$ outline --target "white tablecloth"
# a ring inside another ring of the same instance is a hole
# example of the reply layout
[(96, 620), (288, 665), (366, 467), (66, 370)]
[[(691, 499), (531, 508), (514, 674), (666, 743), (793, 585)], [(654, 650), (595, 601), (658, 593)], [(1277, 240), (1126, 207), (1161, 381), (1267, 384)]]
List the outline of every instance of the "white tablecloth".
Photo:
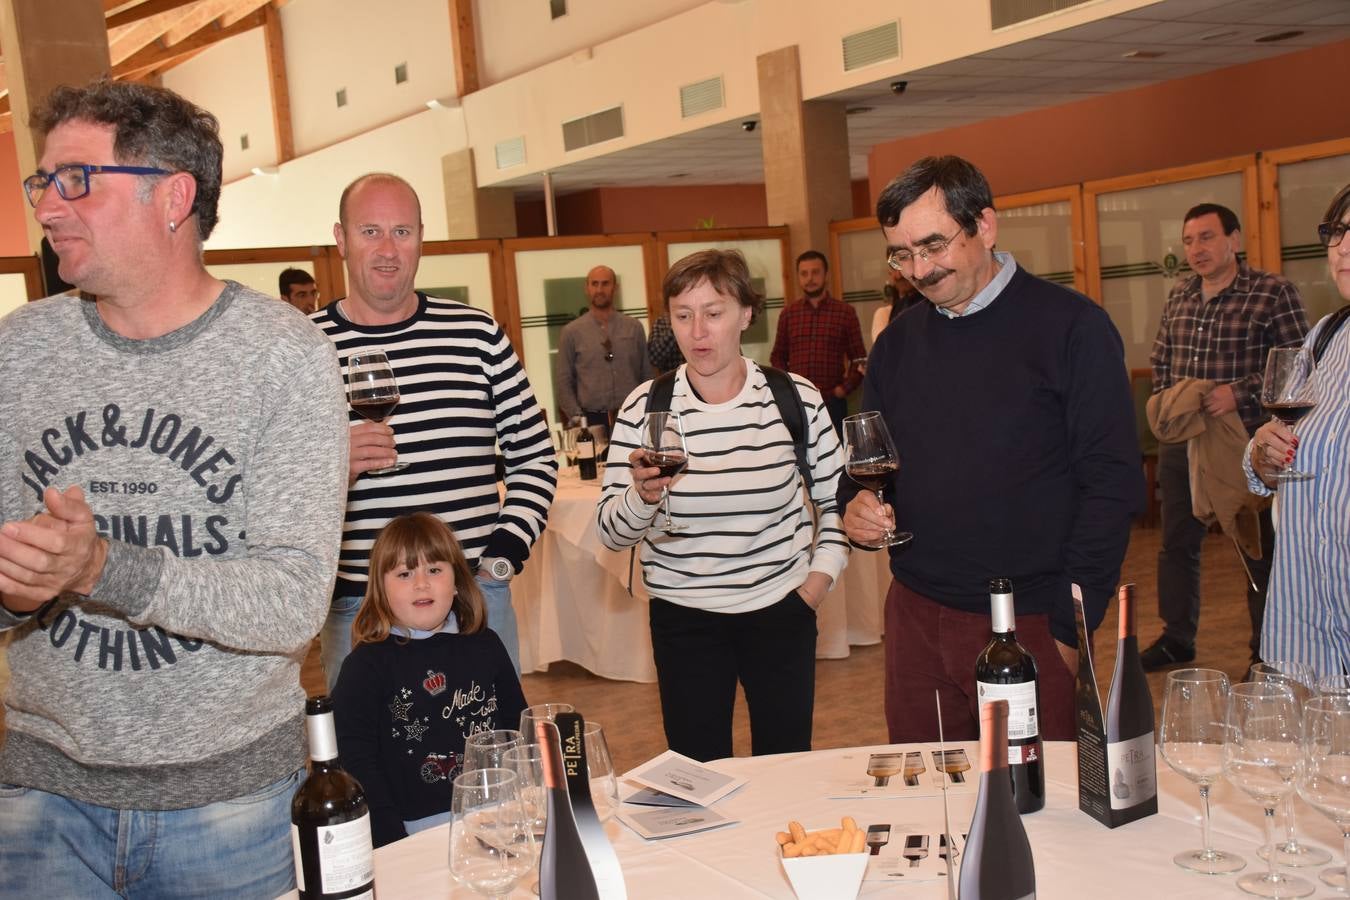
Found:
[[(607, 830), (618, 852), (630, 898), (660, 900), (680, 897), (717, 898), (790, 898), (794, 895), (778, 862), (774, 835), (791, 817), (809, 824), (832, 822), (852, 814), (860, 823), (941, 821), (941, 799), (862, 800), (844, 801), (823, 799), (825, 780), (862, 769), (867, 753), (883, 748), (857, 748), (720, 761), (714, 766), (749, 778), (750, 782), (714, 807), (741, 823), (712, 831), (648, 844), (616, 820), (608, 823)], [(1034, 855), (1039, 898), (1091, 898), (1095, 900), (1200, 900), (1246, 896), (1235, 886), (1236, 875), (1206, 876), (1183, 871), (1172, 863), (1173, 854), (1200, 846), (1197, 790), (1159, 761), (1159, 814), (1110, 831), (1077, 809), (1074, 743), (1047, 744), (1047, 803), (1043, 811), (1023, 817)], [(376, 851), (377, 891), (382, 900), (401, 898), (469, 898), (477, 895), (453, 883), (448, 871), (448, 826), (441, 826)], [(1252, 799), (1225, 784), (1213, 789), (1215, 845), (1246, 857), (1249, 871), (1265, 867), (1254, 851), (1262, 841), (1261, 809)], [(1300, 834), (1329, 849), (1340, 863), (1340, 834), (1325, 818), (1298, 801)], [(943, 883), (898, 885), (865, 882), (859, 896), (946, 900)], [(973, 810), (974, 797), (952, 799), (952, 828), (964, 831)], [(529, 900), (528, 881), (510, 896)], [(1314, 881), (1323, 867), (1298, 870)], [(1317, 897), (1336, 895), (1319, 881)]]
[[(522, 672), (541, 671), (554, 661), (569, 660), (604, 678), (653, 683), (656, 679), (650, 641), (647, 594), (638, 564), (632, 563), (632, 595), (628, 591), (631, 553), (610, 551), (599, 542), (594, 515), (600, 494), (599, 482), (582, 482), (574, 475), (561, 475), (547, 527), (521, 573), (512, 581), (512, 596), (519, 623)], [(890, 577), (886, 553), (854, 550), (844, 573), (818, 611), (817, 658), (847, 658), (850, 645), (878, 644), (883, 630), (882, 610)]]

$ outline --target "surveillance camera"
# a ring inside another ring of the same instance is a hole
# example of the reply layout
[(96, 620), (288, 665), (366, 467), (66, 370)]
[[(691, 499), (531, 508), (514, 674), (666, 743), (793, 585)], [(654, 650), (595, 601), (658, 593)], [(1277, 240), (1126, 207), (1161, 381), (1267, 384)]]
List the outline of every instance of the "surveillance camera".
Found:
[(757, 128), (758, 122), (755, 120), (746, 120), (741, 123), (741, 129), (747, 132), (752, 132)]
[(900, 95), (906, 92), (908, 82), (904, 80), (899, 80), (890, 83), (889, 88), (893, 94)]

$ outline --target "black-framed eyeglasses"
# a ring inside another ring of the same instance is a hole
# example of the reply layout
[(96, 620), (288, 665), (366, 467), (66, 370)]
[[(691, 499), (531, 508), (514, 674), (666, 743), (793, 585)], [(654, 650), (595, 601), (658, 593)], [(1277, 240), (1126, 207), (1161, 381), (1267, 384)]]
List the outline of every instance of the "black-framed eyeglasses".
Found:
[(1324, 222), (1317, 225), (1317, 231), (1320, 241), (1324, 248), (1331, 248), (1339, 245), (1350, 230), (1350, 226), (1343, 222)]
[(30, 203), (34, 208), (38, 205), (48, 186), (54, 183), (60, 196), (68, 202), (87, 196), (91, 188), (91, 175), (96, 174), (127, 174), (143, 176), (172, 174), (169, 170), (154, 167), (109, 165), (69, 164), (60, 166), (50, 173), (40, 172), (23, 179), (23, 187)]
[(888, 265), (895, 270), (900, 271), (912, 266), (916, 255), (926, 261), (944, 255), (950, 247), (953, 241), (965, 230), (959, 227), (957, 232), (946, 238), (939, 238), (920, 244), (912, 251), (904, 249), (898, 249), (891, 252), (887, 259)]
[(602, 346), (606, 352), (605, 361), (613, 361), (615, 358), (612, 347), (612, 341), (608, 338), (604, 338), (602, 341)]

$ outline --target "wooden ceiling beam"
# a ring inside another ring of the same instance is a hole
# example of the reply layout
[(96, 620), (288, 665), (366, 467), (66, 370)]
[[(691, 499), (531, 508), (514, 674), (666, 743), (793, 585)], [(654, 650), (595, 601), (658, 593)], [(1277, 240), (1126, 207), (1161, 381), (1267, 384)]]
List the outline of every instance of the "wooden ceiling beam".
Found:
[(144, 0), (141, 3), (108, 16), (107, 22), (110, 29), (130, 24), (198, 2), (200, 0)]
[(449, 8), (452, 42), (452, 51), (458, 96), (461, 98), (479, 89), (478, 60), (473, 14), (473, 0), (449, 0)]
[(274, 122), (274, 129), (278, 151), (278, 162), (286, 162), (295, 158), (295, 146), (282, 27), (279, 13), (273, 5), (264, 7), (264, 38)]
[(162, 68), (215, 43), (262, 26), (264, 22), (264, 13), (256, 10), (252, 15), (227, 27), (221, 27), (214, 21), (208, 23), (183, 39), (168, 46), (150, 45), (113, 67), (113, 78), (133, 78), (147, 72)]

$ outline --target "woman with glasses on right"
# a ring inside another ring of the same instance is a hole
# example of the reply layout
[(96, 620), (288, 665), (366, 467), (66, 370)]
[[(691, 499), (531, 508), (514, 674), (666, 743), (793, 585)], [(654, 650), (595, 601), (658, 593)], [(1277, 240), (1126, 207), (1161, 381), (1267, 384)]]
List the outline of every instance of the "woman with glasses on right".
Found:
[[(1306, 663), (1322, 677), (1350, 671), (1350, 528), (1346, 528), (1350, 504), (1350, 352), (1350, 304), (1325, 317), (1308, 334), (1304, 348), (1315, 356), (1317, 403), (1293, 431), (1275, 418), (1259, 428), (1249, 444), (1244, 463), (1250, 490), (1261, 495), (1275, 494), (1276, 541), (1261, 639), (1261, 658)], [(1317, 229), (1321, 244), (1326, 248), (1331, 277), (1341, 297), (1350, 302), (1350, 184), (1335, 196)], [(1278, 480), (1280, 471), (1297, 457), (1300, 468), (1314, 477), (1304, 480)]]

